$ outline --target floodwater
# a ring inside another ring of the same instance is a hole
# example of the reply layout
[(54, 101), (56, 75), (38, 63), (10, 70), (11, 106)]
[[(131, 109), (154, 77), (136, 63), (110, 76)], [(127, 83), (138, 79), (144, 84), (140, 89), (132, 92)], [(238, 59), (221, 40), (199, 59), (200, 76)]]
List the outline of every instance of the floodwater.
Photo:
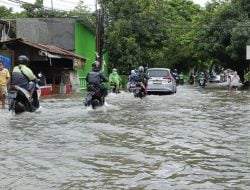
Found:
[(96, 110), (86, 109), (83, 105), (81, 95), (42, 99), (41, 106), (37, 113), (25, 113), (18, 115), (12, 115), (6, 110), (0, 110), (0, 190), (39, 190), (114, 189), (143, 189), (147, 190), (160, 189), (164, 190), (171, 189), (209, 189), (217, 190), (232, 189), (244, 190), (250, 189), (250, 91), (234, 92), (203, 89), (186, 85), (178, 87), (176, 94), (163, 96), (152, 95), (141, 99), (134, 98), (132, 94), (124, 92), (120, 94), (108, 94), (106, 106)]

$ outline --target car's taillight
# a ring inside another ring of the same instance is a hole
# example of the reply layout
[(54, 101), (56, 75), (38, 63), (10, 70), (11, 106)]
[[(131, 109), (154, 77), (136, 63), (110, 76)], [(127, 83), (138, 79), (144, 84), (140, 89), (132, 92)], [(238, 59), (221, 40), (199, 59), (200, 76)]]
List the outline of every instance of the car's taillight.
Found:
[(170, 83), (172, 80), (172, 78), (171, 77), (164, 77), (162, 78), (166, 80)]

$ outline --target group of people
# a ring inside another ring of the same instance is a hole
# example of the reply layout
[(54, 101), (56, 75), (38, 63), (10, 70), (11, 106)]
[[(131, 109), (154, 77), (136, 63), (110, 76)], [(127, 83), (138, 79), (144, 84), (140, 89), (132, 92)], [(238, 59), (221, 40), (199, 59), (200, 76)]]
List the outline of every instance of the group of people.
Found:
[[(108, 78), (101, 72), (101, 66), (99, 62), (97, 61), (95, 61), (92, 65), (92, 71), (89, 72), (86, 77), (86, 81), (88, 85), (93, 85), (100, 89), (103, 95), (106, 96), (107, 96), (108, 92), (108, 88), (104, 85), (104, 82), (115, 83), (117, 90), (118, 94), (119, 93), (122, 86), (122, 80), (119, 74), (118, 73), (116, 68), (113, 68), (111, 73)], [(141, 82), (141, 86), (142, 85), (145, 92), (146, 94), (147, 77), (145, 73), (144, 72), (144, 67), (142, 66), (140, 66), (137, 71), (133, 70), (131, 70), (131, 74), (129, 76), (128, 83)]]
[(36, 83), (38, 80), (32, 71), (28, 66), (29, 65), (29, 61), (28, 57), (24, 55), (20, 55), (17, 60), (17, 64), (13, 69), (11, 76), (9, 70), (3, 67), (3, 63), (1, 59), (0, 62), (0, 97), (2, 105), (2, 109), (6, 108), (5, 107), (5, 103), (7, 94), (7, 92), (9, 85), (16, 85), (27, 90), (30, 94), (31, 97), (33, 93), (34, 92)]
[(145, 94), (146, 94), (146, 90), (147, 86), (148, 77), (144, 71), (145, 70), (143, 66), (139, 66), (138, 70), (131, 70), (131, 72), (128, 78), (127, 90), (128, 89), (129, 89), (131, 85), (132, 84), (139, 83), (142, 87)]

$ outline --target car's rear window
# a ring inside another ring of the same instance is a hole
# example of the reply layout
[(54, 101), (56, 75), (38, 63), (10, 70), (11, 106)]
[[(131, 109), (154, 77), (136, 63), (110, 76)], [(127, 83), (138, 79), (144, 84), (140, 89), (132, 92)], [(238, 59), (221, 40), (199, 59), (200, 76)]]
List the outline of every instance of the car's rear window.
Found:
[(149, 77), (166, 77), (170, 76), (170, 74), (168, 70), (148, 70), (147, 73)]

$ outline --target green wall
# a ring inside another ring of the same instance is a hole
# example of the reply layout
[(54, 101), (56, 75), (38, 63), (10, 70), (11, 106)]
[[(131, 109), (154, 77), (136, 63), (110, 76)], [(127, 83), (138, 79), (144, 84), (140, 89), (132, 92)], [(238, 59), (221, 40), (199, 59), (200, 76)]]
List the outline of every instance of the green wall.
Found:
[[(95, 60), (95, 54), (96, 50), (95, 45), (95, 34), (86, 28), (82, 23), (78, 22), (76, 22), (75, 27), (75, 53), (76, 53), (83, 56), (83, 57), (87, 58), (87, 60), (83, 68), (78, 70), (78, 76), (80, 80), (80, 89), (85, 89), (86, 85), (85, 78), (88, 72), (92, 70), (92, 64)], [(104, 55), (105, 63), (104, 73), (108, 76), (108, 58), (107, 53)]]
[(87, 73), (91, 70), (91, 65), (95, 60), (95, 35), (90, 31), (82, 24), (78, 22), (76, 22), (75, 29), (75, 52), (80, 55), (81, 55), (88, 59), (87, 60), (83, 68), (83, 69), (78, 70), (78, 76), (81, 77), (86, 77)]

